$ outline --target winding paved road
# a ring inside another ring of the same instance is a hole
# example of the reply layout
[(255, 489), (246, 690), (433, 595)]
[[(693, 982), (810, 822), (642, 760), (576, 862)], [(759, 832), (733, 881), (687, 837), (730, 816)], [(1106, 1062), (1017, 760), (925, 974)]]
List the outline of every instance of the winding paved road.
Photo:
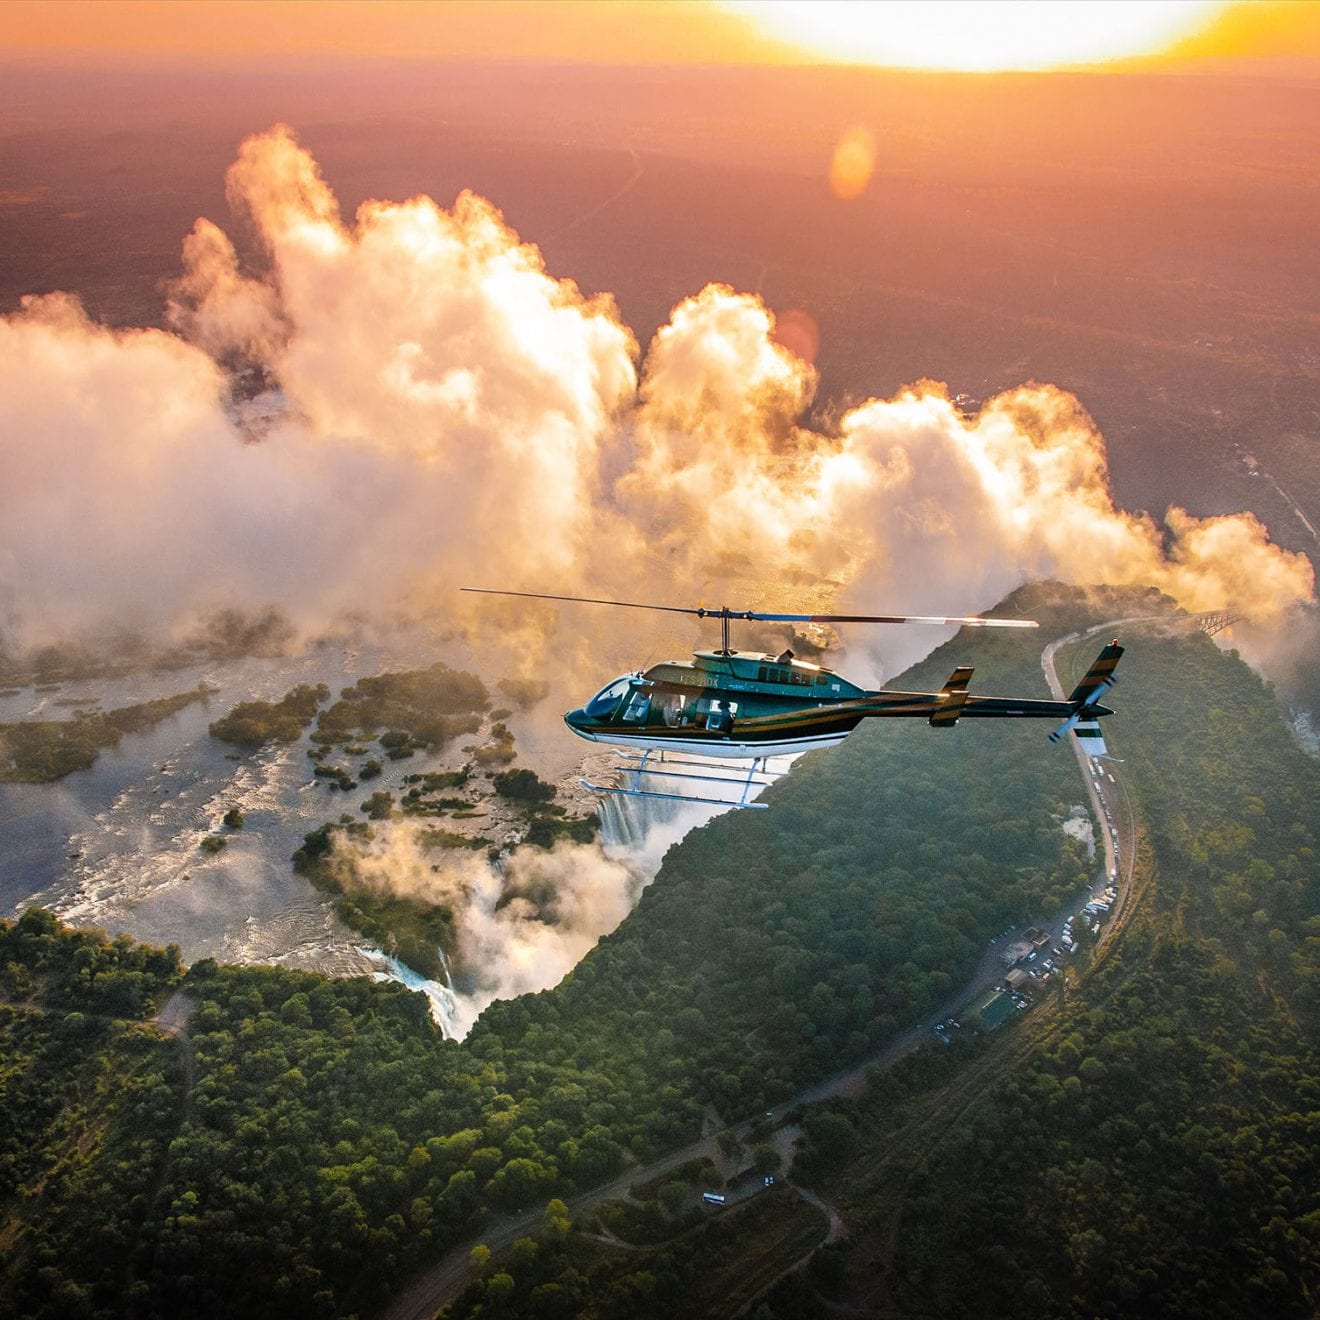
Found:
[[(1100, 824), (1105, 847), (1106, 874), (1115, 876), (1119, 882), (1119, 893), (1112, 920), (1105, 925), (1100, 943), (1107, 944), (1123, 923), (1118, 919), (1129, 903), (1136, 858), (1136, 819), (1127, 790), (1117, 766), (1122, 763), (1110, 758), (1096, 764), (1103, 766), (1103, 775), (1112, 782), (1112, 791), (1106, 796), (1099, 777), (1092, 776), (1087, 755), (1078, 739), (1073, 738), (1073, 748), (1089, 792), (1096, 822)], [(1155, 621), (1167, 622), (1168, 615), (1143, 615), (1108, 621), (1054, 640), (1043, 649), (1041, 659), (1042, 669), (1055, 699), (1064, 699), (1064, 689), (1055, 669), (1055, 655), (1060, 647), (1114, 632), (1132, 624)]]

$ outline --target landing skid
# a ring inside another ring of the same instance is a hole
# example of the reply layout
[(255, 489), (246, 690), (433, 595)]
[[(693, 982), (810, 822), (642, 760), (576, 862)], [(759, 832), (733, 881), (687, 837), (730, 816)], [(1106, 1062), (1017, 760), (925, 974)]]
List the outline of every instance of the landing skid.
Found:
[[(767, 786), (785, 772), (767, 767), (768, 757), (753, 758), (748, 766), (728, 767), (737, 774), (719, 775), (697, 772), (717, 768), (709, 762), (666, 756), (663, 749), (648, 749), (635, 762), (629, 759), (632, 754), (616, 751), (622, 762), (618, 772), (623, 784), (612, 786), (599, 785), (585, 778), (580, 780), (583, 786), (594, 792), (618, 796), (660, 799), (739, 809), (766, 809), (767, 804), (750, 800), (750, 794)], [(665, 792), (642, 787), (643, 776), (703, 784), (714, 783), (725, 785), (739, 793), (735, 799), (676, 792)], [(659, 765), (678, 768), (659, 769)]]

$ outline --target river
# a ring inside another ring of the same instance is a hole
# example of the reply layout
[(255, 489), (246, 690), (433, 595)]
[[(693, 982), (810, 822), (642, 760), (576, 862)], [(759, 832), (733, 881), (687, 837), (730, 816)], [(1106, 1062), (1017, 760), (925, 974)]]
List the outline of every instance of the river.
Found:
[[(383, 788), (399, 795), (405, 774), (455, 768), (466, 759), (461, 739), (441, 752), (386, 764), (381, 778), (345, 794), (312, 776), (307, 737), (245, 754), (209, 736), (208, 724), (241, 700), (276, 700), (298, 683), (327, 683), (334, 695), (364, 675), (431, 665), (438, 657), (460, 668), (471, 664), (460, 642), (449, 638), (439, 650), (434, 636), (404, 632), (385, 637), (314, 646), (292, 657), (207, 663), (180, 670), (65, 683), (48, 692), (29, 687), (0, 698), (0, 722), (68, 718), (74, 709), (98, 703), (105, 711), (206, 685), (218, 690), (143, 733), (126, 735), (91, 768), (52, 784), (0, 784), (0, 913), (14, 914), (33, 904), (50, 908), (71, 924), (180, 947), (186, 962), (210, 956), (224, 962), (280, 965), (341, 975), (368, 974), (396, 979), (428, 994), (440, 1024), (453, 1030), (453, 988), (424, 981), (338, 921), (331, 902), (291, 869), (290, 858), (305, 833), (346, 811), (354, 814), (368, 792)], [(560, 799), (579, 812), (595, 808), (595, 797), (578, 783), (578, 774), (606, 782), (615, 759), (609, 749), (587, 748), (566, 732), (553, 697), (506, 719), (516, 738), (519, 763), (560, 785)], [(607, 798), (602, 811), (602, 840), (608, 855), (624, 859), (649, 882), (669, 845), (714, 814), (712, 809), (648, 800)], [(209, 855), (199, 846), (234, 806), (244, 814), (244, 825), (218, 854)]]
[[(400, 633), (383, 640), (312, 647), (292, 657), (208, 663), (180, 670), (65, 683), (45, 693), (30, 687), (0, 699), (0, 721), (68, 718), (75, 705), (99, 704), (107, 710), (207, 685), (219, 690), (142, 733), (126, 735), (92, 767), (51, 784), (0, 784), (0, 911), (15, 912), (35, 903), (48, 907), (73, 924), (126, 932), (156, 944), (178, 943), (189, 961), (208, 956), (235, 962), (269, 962), (342, 974), (370, 971), (378, 965), (361, 940), (334, 918), (331, 904), (290, 868), (290, 857), (306, 832), (346, 811), (354, 812), (366, 791), (343, 793), (312, 777), (306, 739), (245, 754), (208, 736), (207, 725), (242, 700), (277, 699), (298, 683), (326, 683), (335, 694), (364, 675), (430, 665), (437, 659), (435, 640), (420, 633)], [(521, 761), (558, 777), (575, 761), (572, 747), (555, 756), (557, 714), (511, 716)], [(464, 753), (453, 746), (436, 755), (389, 763), (371, 787), (397, 791), (404, 774), (459, 765)], [(232, 806), (242, 810), (246, 824), (219, 854), (208, 856), (198, 846)]]

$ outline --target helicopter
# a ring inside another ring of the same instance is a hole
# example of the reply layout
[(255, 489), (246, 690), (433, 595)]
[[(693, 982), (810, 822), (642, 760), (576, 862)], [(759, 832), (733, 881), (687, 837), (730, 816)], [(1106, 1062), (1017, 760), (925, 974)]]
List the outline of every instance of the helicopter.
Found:
[[(592, 791), (705, 802), (723, 806), (763, 807), (748, 795), (781, 773), (767, 766), (768, 759), (835, 746), (867, 718), (925, 718), (932, 727), (950, 729), (962, 718), (1041, 718), (1059, 722), (1049, 736), (1056, 743), (1072, 732), (1090, 757), (1108, 754), (1098, 720), (1114, 712), (1099, 700), (1116, 681), (1113, 673), (1124, 649), (1116, 640), (1105, 647), (1066, 701), (972, 695), (969, 688), (973, 667), (957, 666), (938, 693), (862, 689), (831, 669), (798, 659), (789, 648), (777, 655), (737, 651), (730, 646), (731, 621), (831, 624), (908, 624), (1035, 628), (1039, 624), (1027, 619), (893, 615), (802, 614), (663, 605), (561, 595), (464, 587), (466, 592), (687, 614), (721, 621), (721, 648), (695, 651), (691, 661), (668, 660), (610, 681), (583, 705), (564, 714), (565, 723), (578, 738), (641, 752), (641, 759), (625, 767), (633, 777), (633, 788), (615, 788), (582, 781)], [(641, 775), (741, 785), (740, 801), (641, 789)], [(751, 761), (740, 780), (712, 773), (709, 759)]]

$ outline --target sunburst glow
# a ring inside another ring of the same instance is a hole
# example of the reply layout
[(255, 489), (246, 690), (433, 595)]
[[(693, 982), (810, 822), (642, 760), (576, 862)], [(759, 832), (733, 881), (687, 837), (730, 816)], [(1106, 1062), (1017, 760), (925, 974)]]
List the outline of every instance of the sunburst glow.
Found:
[(725, 7), (751, 17), (765, 33), (800, 46), (804, 52), (842, 63), (981, 72), (1041, 69), (1102, 62), (1158, 52), (1173, 41), (1200, 30), (1224, 7), (1224, 0), (1006, 0), (725, 0)]

